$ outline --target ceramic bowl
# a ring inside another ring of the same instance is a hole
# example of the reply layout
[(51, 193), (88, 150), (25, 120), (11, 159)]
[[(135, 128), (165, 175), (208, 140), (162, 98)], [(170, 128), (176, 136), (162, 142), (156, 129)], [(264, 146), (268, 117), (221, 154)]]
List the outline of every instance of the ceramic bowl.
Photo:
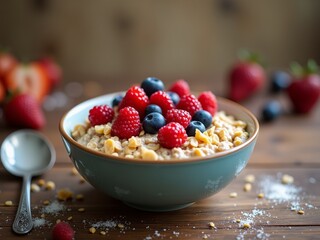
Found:
[(223, 110), (228, 114), (235, 116), (238, 119), (246, 122), (249, 134), (249, 138), (246, 142), (239, 146), (227, 151), (218, 153), (212, 156), (200, 157), (196, 157), (182, 160), (175, 159), (163, 161), (128, 159), (110, 156), (87, 148), (79, 144), (72, 138), (71, 133), (75, 125), (84, 123), (87, 118), (89, 109), (95, 105), (108, 104), (111, 106), (111, 100), (120, 93), (113, 93), (94, 98), (83, 102), (74, 107), (63, 116), (60, 122), (59, 129), (66, 149), (74, 165), (81, 175), (94, 187), (112, 197), (120, 200), (128, 205), (142, 210), (153, 211), (168, 211), (180, 209), (188, 206), (195, 202), (213, 195), (228, 185), (245, 167), (253, 151), (257, 139), (259, 128), (258, 122), (254, 115), (242, 106), (226, 99), (218, 98), (218, 102), (219, 110)]

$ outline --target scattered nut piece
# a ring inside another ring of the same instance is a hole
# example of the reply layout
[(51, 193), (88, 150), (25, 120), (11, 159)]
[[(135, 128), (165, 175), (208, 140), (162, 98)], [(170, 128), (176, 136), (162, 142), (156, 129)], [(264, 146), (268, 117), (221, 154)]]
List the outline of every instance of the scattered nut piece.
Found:
[(305, 212), (303, 210), (299, 210), (297, 213), (301, 215), (303, 215)]
[(93, 235), (96, 231), (96, 228), (92, 227), (89, 229), (90, 234), (91, 232)]
[(52, 181), (48, 181), (45, 186), (45, 189), (48, 190), (54, 190), (55, 188), (55, 183)]
[(106, 232), (104, 231), (100, 231), (101, 236), (102, 235), (106, 235)]
[(44, 200), (43, 203), (45, 205), (49, 205), (50, 203), (50, 201), (48, 200)]
[(235, 223), (240, 223), (242, 221), (239, 219), (234, 220), (237, 222)]
[(45, 218), (45, 214), (41, 214), (40, 218), (41, 216), (41, 218)]
[(62, 220), (58, 219), (57, 218), (56, 223), (60, 223), (61, 221)]
[(209, 227), (212, 228), (216, 228), (214, 223), (213, 222), (209, 222)]
[(71, 171), (71, 174), (74, 175), (78, 175), (79, 174), (76, 168), (74, 166)]
[(117, 227), (121, 229), (125, 228), (123, 227), (125, 226), (121, 223), (118, 223)]
[(44, 179), (39, 179), (37, 182), (38, 186), (43, 187), (46, 183)]
[(248, 183), (254, 183), (255, 179), (255, 176), (252, 174), (250, 174), (245, 177), (245, 182)]
[(203, 239), (208, 239), (208, 237), (205, 233), (203, 236)]
[(261, 199), (264, 198), (264, 193), (260, 193), (256, 196)]
[(235, 192), (231, 192), (229, 195), (230, 198), (235, 198), (239, 195)]
[(242, 226), (243, 229), (246, 229), (251, 228), (251, 225), (248, 223), (244, 223)]
[(40, 189), (39, 185), (38, 185), (34, 183), (32, 183), (31, 186), (31, 192), (39, 192), (40, 190)]
[(13, 204), (14, 203), (10, 200), (6, 200), (8, 201), (5, 201), (4, 205), (5, 203), (5, 206), (12, 206)]
[(244, 191), (247, 192), (251, 191), (252, 188), (252, 184), (250, 183), (246, 183), (243, 188)]
[(282, 177), (282, 183), (285, 184), (292, 184), (294, 182), (294, 178), (291, 176), (287, 174), (284, 174)]
[(69, 219), (69, 221), (73, 219), (72, 215), (71, 217), (70, 215), (67, 219), (68, 221)]
[(85, 197), (81, 194), (77, 194), (76, 196), (76, 200), (83, 200), (84, 198)]
[(73, 191), (72, 193), (69, 189), (65, 188), (64, 189), (60, 189), (57, 194), (57, 199), (63, 201), (65, 201), (69, 199), (72, 199), (73, 195)]
[(85, 210), (85, 208), (80, 208), (79, 207), (78, 212), (84, 212)]

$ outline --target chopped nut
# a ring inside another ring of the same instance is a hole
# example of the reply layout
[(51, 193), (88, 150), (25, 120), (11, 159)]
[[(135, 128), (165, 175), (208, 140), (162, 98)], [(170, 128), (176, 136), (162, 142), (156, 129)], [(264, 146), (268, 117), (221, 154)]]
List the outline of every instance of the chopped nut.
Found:
[(229, 195), (230, 198), (235, 198), (239, 195), (235, 192), (231, 192)]
[(197, 129), (196, 128), (195, 137), (198, 141), (199, 141), (209, 144), (211, 142), (209, 136), (204, 133), (203, 133)]
[(73, 219), (72, 215), (71, 217), (70, 215), (67, 219), (68, 221), (69, 219), (69, 221)]
[(303, 215), (305, 212), (303, 210), (299, 210), (297, 213), (301, 215)]
[(73, 191), (72, 193), (69, 189), (65, 188), (64, 189), (60, 189), (57, 194), (57, 199), (63, 201), (65, 201), (69, 199), (72, 199), (73, 195)]
[(6, 200), (8, 201), (5, 201), (4, 205), (5, 203), (5, 206), (12, 206), (13, 204), (14, 203), (10, 200)]
[(250, 183), (254, 183), (255, 179), (255, 176), (252, 174), (250, 174), (245, 177), (245, 182)]
[(264, 193), (260, 193), (256, 196), (261, 199), (262, 198), (264, 198)]
[(294, 178), (291, 176), (287, 174), (284, 174), (282, 177), (282, 183), (285, 184), (292, 184), (294, 182)]
[(50, 201), (48, 200), (44, 200), (43, 203), (45, 205), (49, 205), (50, 203)]
[(203, 236), (203, 239), (208, 239), (208, 237), (205, 233)]
[(34, 183), (32, 183), (31, 186), (31, 192), (39, 192), (40, 190), (40, 189), (39, 185), (38, 185)]
[(142, 159), (153, 160), (158, 160), (158, 155), (155, 151), (145, 148), (143, 148), (142, 151)]
[(136, 148), (140, 146), (141, 146), (141, 140), (138, 138), (133, 136), (133, 138), (132, 136), (129, 140), (128, 147), (131, 148)]
[(55, 188), (55, 183), (52, 181), (48, 181), (45, 186), (45, 189), (48, 190), (54, 190)]
[(209, 227), (212, 228), (216, 228), (214, 223), (213, 222), (209, 222)]
[(247, 192), (251, 191), (252, 187), (251, 183), (246, 183), (243, 188), (244, 191)]
[(244, 223), (242, 226), (242, 228), (246, 229), (251, 228), (251, 225), (248, 223)]
[(96, 231), (96, 228), (92, 227), (89, 229), (90, 234), (91, 232), (93, 235)]
[(104, 134), (104, 125), (95, 125), (94, 128), (95, 128), (95, 132), (98, 134)]
[(240, 223), (242, 221), (239, 219), (234, 220), (237, 222), (235, 223)]
[(101, 236), (102, 235), (106, 235), (106, 232), (104, 231), (100, 231)]
[(115, 150), (115, 141), (111, 139), (107, 139), (104, 143), (104, 147), (105, 153), (110, 154), (112, 154)]
[(201, 149), (199, 148), (195, 148), (193, 152), (195, 156), (205, 156), (205, 155)]
[(85, 210), (85, 208), (80, 208), (79, 207), (78, 212), (84, 212)]
[(43, 187), (46, 183), (44, 179), (39, 179), (37, 182), (38, 186)]

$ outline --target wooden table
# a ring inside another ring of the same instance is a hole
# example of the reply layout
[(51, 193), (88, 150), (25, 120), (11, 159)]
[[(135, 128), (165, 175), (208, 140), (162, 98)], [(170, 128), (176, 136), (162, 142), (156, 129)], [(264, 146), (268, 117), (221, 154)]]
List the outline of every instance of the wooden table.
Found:
[[(76, 99), (64, 108), (51, 112), (46, 112), (48, 124), (42, 131), (54, 144), (57, 154), (56, 163), (52, 170), (40, 177), (32, 179), (35, 183), (40, 179), (54, 182), (57, 189), (49, 191), (41, 188), (40, 192), (31, 193), (31, 199), (33, 215), (39, 225), (34, 228), (30, 233), (19, 239), (51, 239), (51, 231), (56, 221), (60, 220), (69, 222), (76, 232), (76, 239), (233, 239), (320, 239), (320, 103), (310, 115), (301, 116), (288, 113), (272, 123), (266, 124), (261, 124), (260, 133), (256, 147), (248, 165), (241, 175), (222, 191), (207, 199), (200, 201), (189, 207), (178, 211), (159, 213), (145, 212), (133, 209), (116, 200), (102, 194), (86, 183), (81, 180), (80, 176), (72, 173), (73, 166), (66, 153), (58, 131), (58, 122), (64, 111), (81, 99)], [(15, 239), (19, 237), (10, 230), (16, 212), (21, 185), (21, 179), (11, 176), (0, 166), (0, 239)], [(56, 203), (57, 190), (67, 188), (73, 192), (75, 196), (80, 193), (85, 197), (81, 200), (74, 199), (64, 202), (57, 202), (65, 210), (52, 214), (48, 214), (48, 206), (43, 203), (47, 200)], [(271, 95), (264, 94), (242, 103), (258, 116), (262, 105)], [(254, 174), (255, 178), (251, 191), (244, 191), (245, 177), (250, 174)], [(89, 232), (90, 227), (99, 224), (110, 224), (104, 235), (100, 233), (103, 229), (99, 229), (93, 234)], [(1, 123), (0, 142), (13, 131)], [(294, 183), (290, 185), (281, 184), (281, 179), (284, 174), (291, 175), (294, 179)], [(13, 206), (4, 206), (7, 199), (13, 202)], [(236, 198), (229, 197), (232, 192), (238, 193)], [(287, 106), (287, 101), (284, 97), (279, 98)], [(247, 230), (242, 226), (247, 223), (251, 225)], [(257, 198), (259, 193), (264, 193), (264, 198)], [(214, 223), (215, 227), (209, 227), (210, 222)]]

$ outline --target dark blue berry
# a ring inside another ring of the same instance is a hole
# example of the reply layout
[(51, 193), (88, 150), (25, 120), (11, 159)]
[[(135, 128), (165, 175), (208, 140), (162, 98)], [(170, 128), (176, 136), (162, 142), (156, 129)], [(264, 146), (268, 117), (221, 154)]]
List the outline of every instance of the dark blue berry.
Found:
[(165, 118), (159, 113), (155, 112), (148, 114), (144, 119), (142, 123), (143, 128), (146, 133), (154, 134), (158, 132), (158, 130), (166, 124)]
[(193, 121), (198, 121), (202, 122), (205, 127), (206, 128), (207, 128), (211, 125), (212, 121), (212, 116), (208, 111), (204, 110), (199, 110), (196, 112), (195, 113), (192, 118)]
[(122, 101), (123, 97), (122, 95), (118, 95), (115, 97), (114, 98), (112, 101), (112, 107), (118, 106), (121, 101)]
[(178, 94), (174, 92), (168, 91), (167, 93), (170, 98), (174, 104), (175, 105), (177, 105), (180, 100), (180, 98)]
[(268, 101), (263, 107), (262, 112), (262, 116), (263, 120), (268, 122), (271, 121), (272, 121), (279, 117), (281, 113), (281, 106), (279, 102), (275, 101)]
[(206, 129), (202, 122), (198, 121), (191, 121), (187, 127), (186, 130), (187, 135), (190, 136), (195, 136), (196, 129), (197, 129), (202, 132), (204, 132)]
[(271, 91), (275, 93), (276, 93), (280, 92), (284, 90), (289, 86), (291, 82), (291, 78), (289, 74), (287, 72), (281, 71), (277, 71), (273, 73), (271, 77)]
[(147, 106), (145, 110), (145, 115), (147, 115), (153, 112), (157, 112), (161, 114), (162, 114), (162, 110), (161, 107), (155, 104), (151, 104)]
[(161, 80), (154, 77), (147, 77), (141, 84), (141, 88), (144, 89), (144, 90), (148, 97), (149, 97), (155, 92), (159, 91), (159, 90), (163, 91), (164, 89), (164, 85), (162, 81)]

